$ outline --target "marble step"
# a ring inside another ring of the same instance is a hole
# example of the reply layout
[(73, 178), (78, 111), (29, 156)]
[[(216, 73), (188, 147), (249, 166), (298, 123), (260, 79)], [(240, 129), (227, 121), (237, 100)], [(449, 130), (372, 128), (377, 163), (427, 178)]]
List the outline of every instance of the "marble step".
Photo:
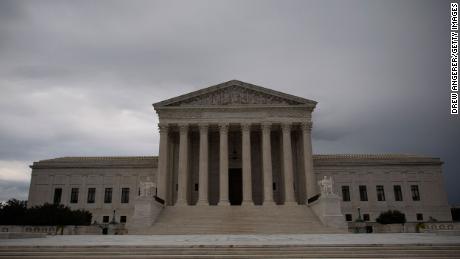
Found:
[[(344, 230), (338, 230), (324, 226), (309, 207), (302, 205), (297, 205), (293, 206), (191, 206), (177, 206), (167, 207), (162, 211), (154, 225), (146, 231), (149, 234), (202, 234), (251, 233), (344, 233)], [(131, 229), (128, 233), (133, 234), (143, 232), (145, 233), (146, 229), (137, 230)]]

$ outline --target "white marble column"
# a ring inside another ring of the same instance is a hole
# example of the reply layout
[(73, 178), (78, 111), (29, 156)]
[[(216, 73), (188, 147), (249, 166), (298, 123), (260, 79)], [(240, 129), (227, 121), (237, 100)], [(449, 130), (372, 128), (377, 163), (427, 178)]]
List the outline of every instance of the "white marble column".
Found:
[(280, 126), (282, 127), (283, 145), (283, 166), (285, 194), (285, 200), (284, 205), (292, 205), (296, 204), (295, 198), (294, 187), (293, 161), (292, 158), (291, 135), (291, 124), (287, 123), (284, 123)]
[(273, 182), (272, 169), (271, 146), (271, 142), (270, 138), (271, 130), (271, 123), (264, 123), (261, 125), (262, 129), (262, 155), (263, 161), (262, 165), (263, 175), (263, 187), (264, 193), (263, 204), (264, 206), (269, 205), (274, 205), (273, 194), (273, 186), (272, 188)]
[(228, 130), (229, 124), (219, 124), (220, 140), (220, 151), (219, 168), (220, 172), (219, 179), (219, 191), (220, 193), (218, 205), (221, 206), (226, 206), (230, 205), (228, 195), (229, 195), (228, 186)]
[(307, 203), (308, 199), (312, 197), (318, 193), (317, 188), (317, 182), (314, 175), (313, 168), (312, 150), (311, 137), (312, 122), (305, 122), (301, 124), (302, 130), (303, 148), (303, 152), (305, 179), (305, 185), (306, 189), (305, 194), (306, 195), (305, 199), (305, 203)]
[(251, 125), (246, 123), (241, 125), (242, 131), (242, 163), (243, 185), (243, 198), (242, 205), (253, 205), (252, 194), (252, 186), (251, 163), (251, 143), (250, 136), (251, 130), (250, 132)]
[(159, 151), (158, 166), (158, 184), (157, 188), (158, 188), (157, 196), (165, 201), (165, 204), (167, 204), (167, 193), (168, 185), (167, 181), (168, 177), (167, 174), (168, 162), (167, 164), (168, 158), (168, 125), (164, 124), (158, 124), (160, 136), (160, 141), (159, 145), (160, 147)]
[(199, 124), (200, 135), (199, 158), (199, 193), (197, 205), (208, 205), (208, 176), (209, 178), (208, 171), (208, 124)]
[(179, 126), (180, 135), (179, 152), (178, 175), (178, 196), (177, 200), (176, 205), (187, 205), (187, 193), (188, 171), (188, 124), (184, 124)]

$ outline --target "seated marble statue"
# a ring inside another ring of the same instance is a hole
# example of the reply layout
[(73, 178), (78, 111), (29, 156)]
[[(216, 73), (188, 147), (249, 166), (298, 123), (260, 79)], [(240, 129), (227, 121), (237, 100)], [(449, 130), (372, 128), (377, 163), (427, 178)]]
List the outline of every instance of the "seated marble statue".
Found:
[(318, 181), (318, 184), (320, 188), (322, 194), (326, 195), (327, 194), (333, 194), (333, 181), (332, 177), (330, 177), (324, 176), (322, 180)]
[(140, 196), (143, 197), (153, 197), (154, 193), (154, 189), (155, 185), (151, 180), (148, 176), (146, 181), (141, 181), (140, 184)]

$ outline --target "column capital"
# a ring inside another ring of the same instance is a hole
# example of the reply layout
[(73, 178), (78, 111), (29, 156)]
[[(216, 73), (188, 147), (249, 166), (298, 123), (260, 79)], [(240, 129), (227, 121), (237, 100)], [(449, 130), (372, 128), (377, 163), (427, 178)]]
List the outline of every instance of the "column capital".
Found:
[(243, 132), (249, 132), (251, 128), (251, 123), (241, 123), (241, 128)]
[(226, 133), (228, 132), (229, 124), (227, 123), (220, 123), (218, 124), (219, 130), (221, 133)]
[(167, 133), (169, 128), (169, 124), (165, 123), (158, 123), (158, 128), (160, 133)]
[(313, 124), (313, 123), (309, 121), (307, 122), (302, 122), (301, 125), (302, 130), (305, 131), (310, 132), (312, 128)]
[(184, 123), (185, 124), (180, 124), (178, 125), (180, 133), (183, 134), (187, 133), (188, 131), (189, 125)]
[(286, 131), (290, 131), (291, 127), (291, 123), (287, 122), (283, 122), (282, 124), (281, 122), (281, 127), (283, 132)]
[(209, 128), (209, 124), (207, 123), (199, 123), (198, 126), (200, 130), (200, 132), (207, 132)]
[(265, 122), (261, 123), (262, 132), (263, 131), (268, 131), (268, 133), (271, 129), (272, 123), (270, 122)]

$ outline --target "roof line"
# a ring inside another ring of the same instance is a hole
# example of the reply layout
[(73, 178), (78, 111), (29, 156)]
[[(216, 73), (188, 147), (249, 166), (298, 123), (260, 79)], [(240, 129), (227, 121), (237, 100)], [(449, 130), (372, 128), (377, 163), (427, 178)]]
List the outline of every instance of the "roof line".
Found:
[(237, 80), (231, 80), (226, 82), (225, 82), (214, 85), (194, 91), (158, 102), (153, 104), (154, 108), (170, 105), (170, 104), (182, 101), (186, 99), (213, 92), (230, 86), (237, 85), (251, 90), (263, 92), (267, 94), (278, 96), (278, 97), (287, 99), (301, 103), (306, 104), (316, 105), (318, 102), (311, 100), (285, 93), (274, 90), (260, 86), (244, 82)]
[[(421, 155), (409, 154), (387, 153), (382, 154), (313, 154), (313, 159), (383, 159), (381, 160), (390, 159), (439, 159), (441, 158)], [(142, 160), (147, 160), (158, 159), (158, 156), (86, 156), (76, 156), (74, 157), (69, 156), (65, 157), (60, 157), (42, 160), (38, 162), (48, 162), (71, 161), (77, 161), (100, 160), (121, 160), (125, 159)]]

